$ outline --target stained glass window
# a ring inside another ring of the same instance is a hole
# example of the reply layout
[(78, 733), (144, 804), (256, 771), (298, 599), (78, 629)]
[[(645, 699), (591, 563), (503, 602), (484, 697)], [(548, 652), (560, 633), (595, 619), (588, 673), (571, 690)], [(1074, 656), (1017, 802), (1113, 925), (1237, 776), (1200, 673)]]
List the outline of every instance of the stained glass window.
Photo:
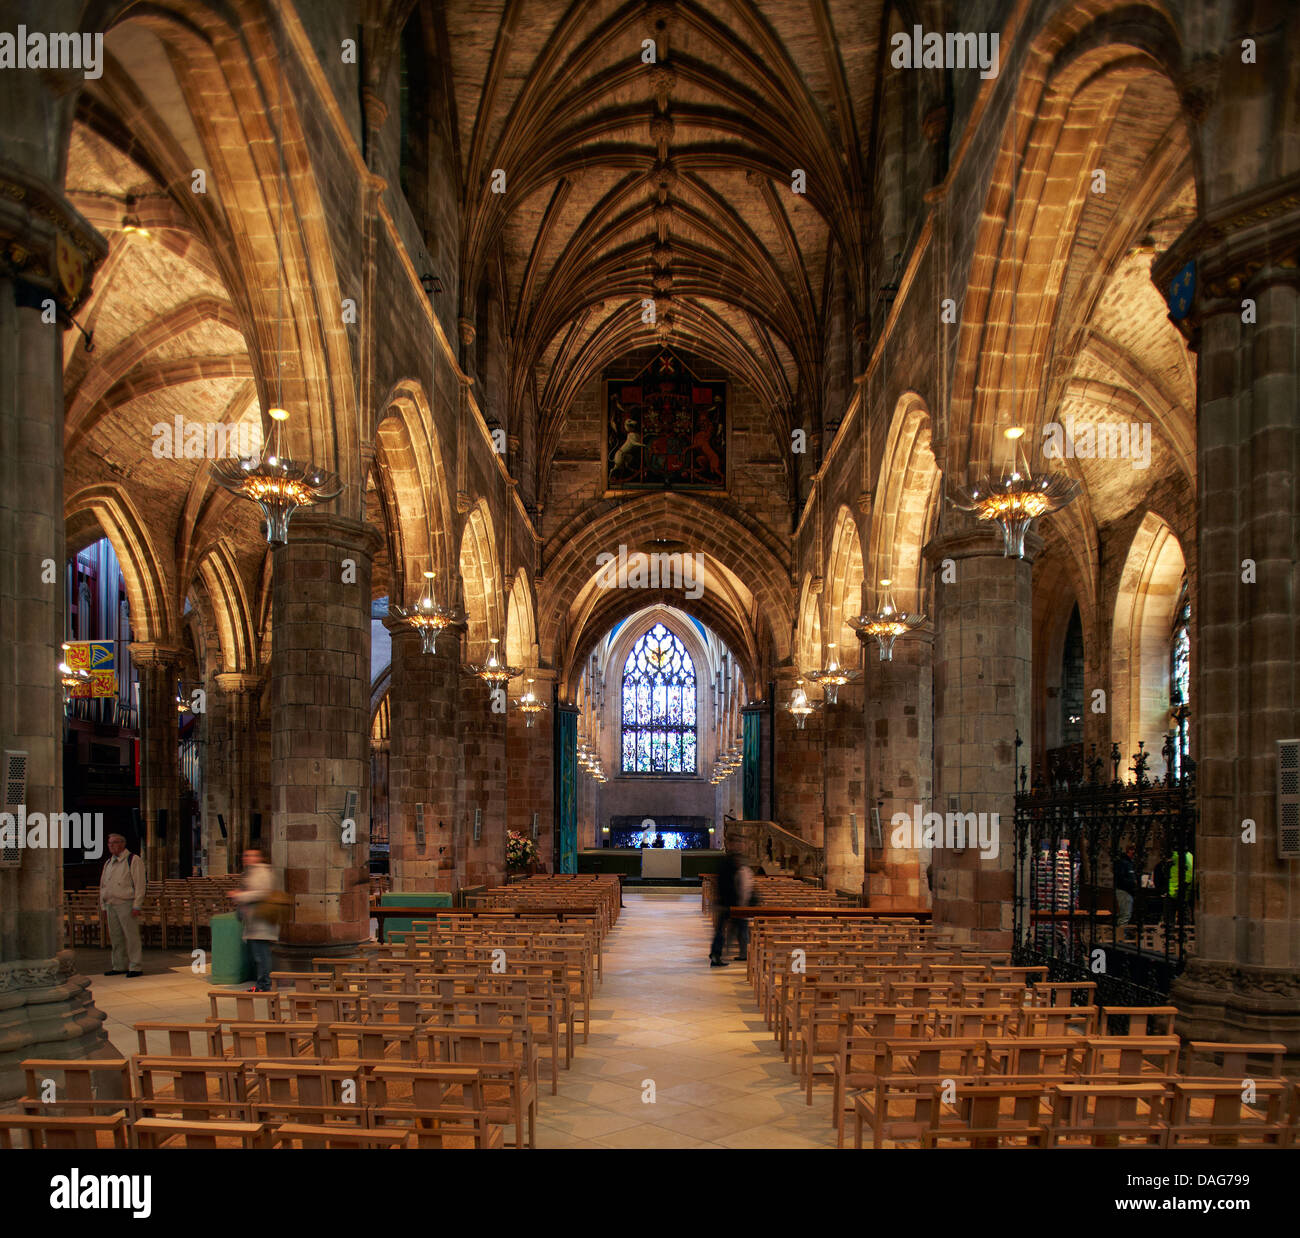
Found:
[(1170, 648), (1170, 701), (1176, 734), (1173, 776), (1181, 777), (1190, 751), (1190, 627), (1191, 607), (1185, 582), (1176, 612)]
[(681, 641), (660, 622), (637, 639), (624, 664), (622, 688), (622, 772), (626, 774), (696, 773), (697, 760), (696, 703), (696, 677), (692, 659)]

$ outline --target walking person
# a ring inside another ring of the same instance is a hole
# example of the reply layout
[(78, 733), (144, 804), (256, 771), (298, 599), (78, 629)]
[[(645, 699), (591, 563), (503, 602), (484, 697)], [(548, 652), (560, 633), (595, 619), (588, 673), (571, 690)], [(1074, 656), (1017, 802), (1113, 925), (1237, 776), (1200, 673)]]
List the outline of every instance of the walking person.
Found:
[(104, 865), (101, 877), (101, 904), (107, 914), (112, 952), (112, 967), (103, 974), (109, 976), (125, 974), (129, 979), (143, 974), (141, 937), (138, 923), (147, 889), (147, 880), (142, 858), (127, 851), (125, 836), (115, 833), (108, 836), (107, 842), (110, 858)]
[(710, 950), (710, 966), (718, 967), (727, 965), (727, 961), (722, 956), (726, 943), (729, 927), (732, 921), (731, 909), (739, 903), (738, 874), (741, 866), (738, 855), (739, 842), (729, 839), (717, 871), (715, 894), (715, 931)]
[(1116, 860), (1114, 876), (1114, 886), (1116, 910), (1116, 929), (1122, 931), (1132, 920), (1135, 901), (1138, 891), (1138, 883), (1134, 860), (1136, 847), (1130, 843)]
[(229, 892), (229, 897), (239, 905), (239, 913), (242, 923), (242, 937), (249, 945), (255, 968), (255, 991), (270, 991), (271, 945), (279, 939), (278, 921), (267, 918), (270, 908), (264, 906), (275, 890), (272, 869), (264, 860), (260, 851), (251, 848), (244, 853), (241, 889)]

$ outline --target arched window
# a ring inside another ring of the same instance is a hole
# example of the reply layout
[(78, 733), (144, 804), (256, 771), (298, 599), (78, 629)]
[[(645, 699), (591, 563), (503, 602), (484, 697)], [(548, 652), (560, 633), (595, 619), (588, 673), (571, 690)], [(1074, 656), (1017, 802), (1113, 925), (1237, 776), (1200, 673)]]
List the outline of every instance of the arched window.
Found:
[(697, 761), (696, 707), (696, 672), (690, 656), (682, 642), (661, 623), (657, 623), (635, 642), (624, 664), (622, 692), (622, 772), (626, 774), (695, 774)]
[(1186, 578), (1184, 579), (1175, 614), (1170, 644), (1170, 704), (1175, 732), (1174, 769), (1169, 772), (1178, 778), (1184, 773), (1184, 763), (1190, 752), (1190, 629), (1191, 607)]

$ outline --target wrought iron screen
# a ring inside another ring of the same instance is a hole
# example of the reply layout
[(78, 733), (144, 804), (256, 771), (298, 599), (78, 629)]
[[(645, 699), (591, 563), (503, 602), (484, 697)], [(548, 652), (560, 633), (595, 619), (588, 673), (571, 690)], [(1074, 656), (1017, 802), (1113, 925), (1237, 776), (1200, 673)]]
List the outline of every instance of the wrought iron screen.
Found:
[(1125, 780), (1119, 778), (1119, 744), (1111, 745), (1109, 780), (1094, 745), (1082, 771), (1067, 770), (1051, 785), (1040, 780), (1030, 789), (1026, 767), (1019, 765), (1019, 786), (1015, 795), (1015, 853), (1014, 938), (1017, 963), (1046, 965), (1053, 980), (1091, 980), (1097, 982), (1097, 1000), (1104, 1005), (1162, 1004), (1194, 941), (1195, 820), (1194, 762), (1184, 757), (1180, 764), (1173, 734), (1161, 748), (1169, 775), (1153, 781), (1147, 773), (1151, 755), (1140, 742)]

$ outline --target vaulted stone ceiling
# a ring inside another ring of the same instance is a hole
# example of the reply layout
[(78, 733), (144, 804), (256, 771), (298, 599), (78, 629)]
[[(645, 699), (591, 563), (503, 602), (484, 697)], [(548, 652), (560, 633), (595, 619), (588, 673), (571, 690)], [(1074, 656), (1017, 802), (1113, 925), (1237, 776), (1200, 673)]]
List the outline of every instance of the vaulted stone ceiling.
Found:
[[(472, 319), (473, 298), (485, 277), (501, 281), (512, 356), (509, 408), (536, 400), (542, 458), (553, 452), (574, 393), (613, 359), (636, 347), (666, 339), (714, 360), (754, 389), (772, 411), (780, 434), (820, 398), (831, 262), (837, 250), (856, 306), (864, 305), (867, 166), (876, 90), (881, 5), (860, 0), (621, 4), (585, 1), (566, 7), (541, 0), (449, 1), (443, 14), (464, 198), (462, 312)], [(496, 170), (505, 173), (505, 194), (491, 192)], [(804, 172), (806, 193), (792, 190), (796, 168)]]

